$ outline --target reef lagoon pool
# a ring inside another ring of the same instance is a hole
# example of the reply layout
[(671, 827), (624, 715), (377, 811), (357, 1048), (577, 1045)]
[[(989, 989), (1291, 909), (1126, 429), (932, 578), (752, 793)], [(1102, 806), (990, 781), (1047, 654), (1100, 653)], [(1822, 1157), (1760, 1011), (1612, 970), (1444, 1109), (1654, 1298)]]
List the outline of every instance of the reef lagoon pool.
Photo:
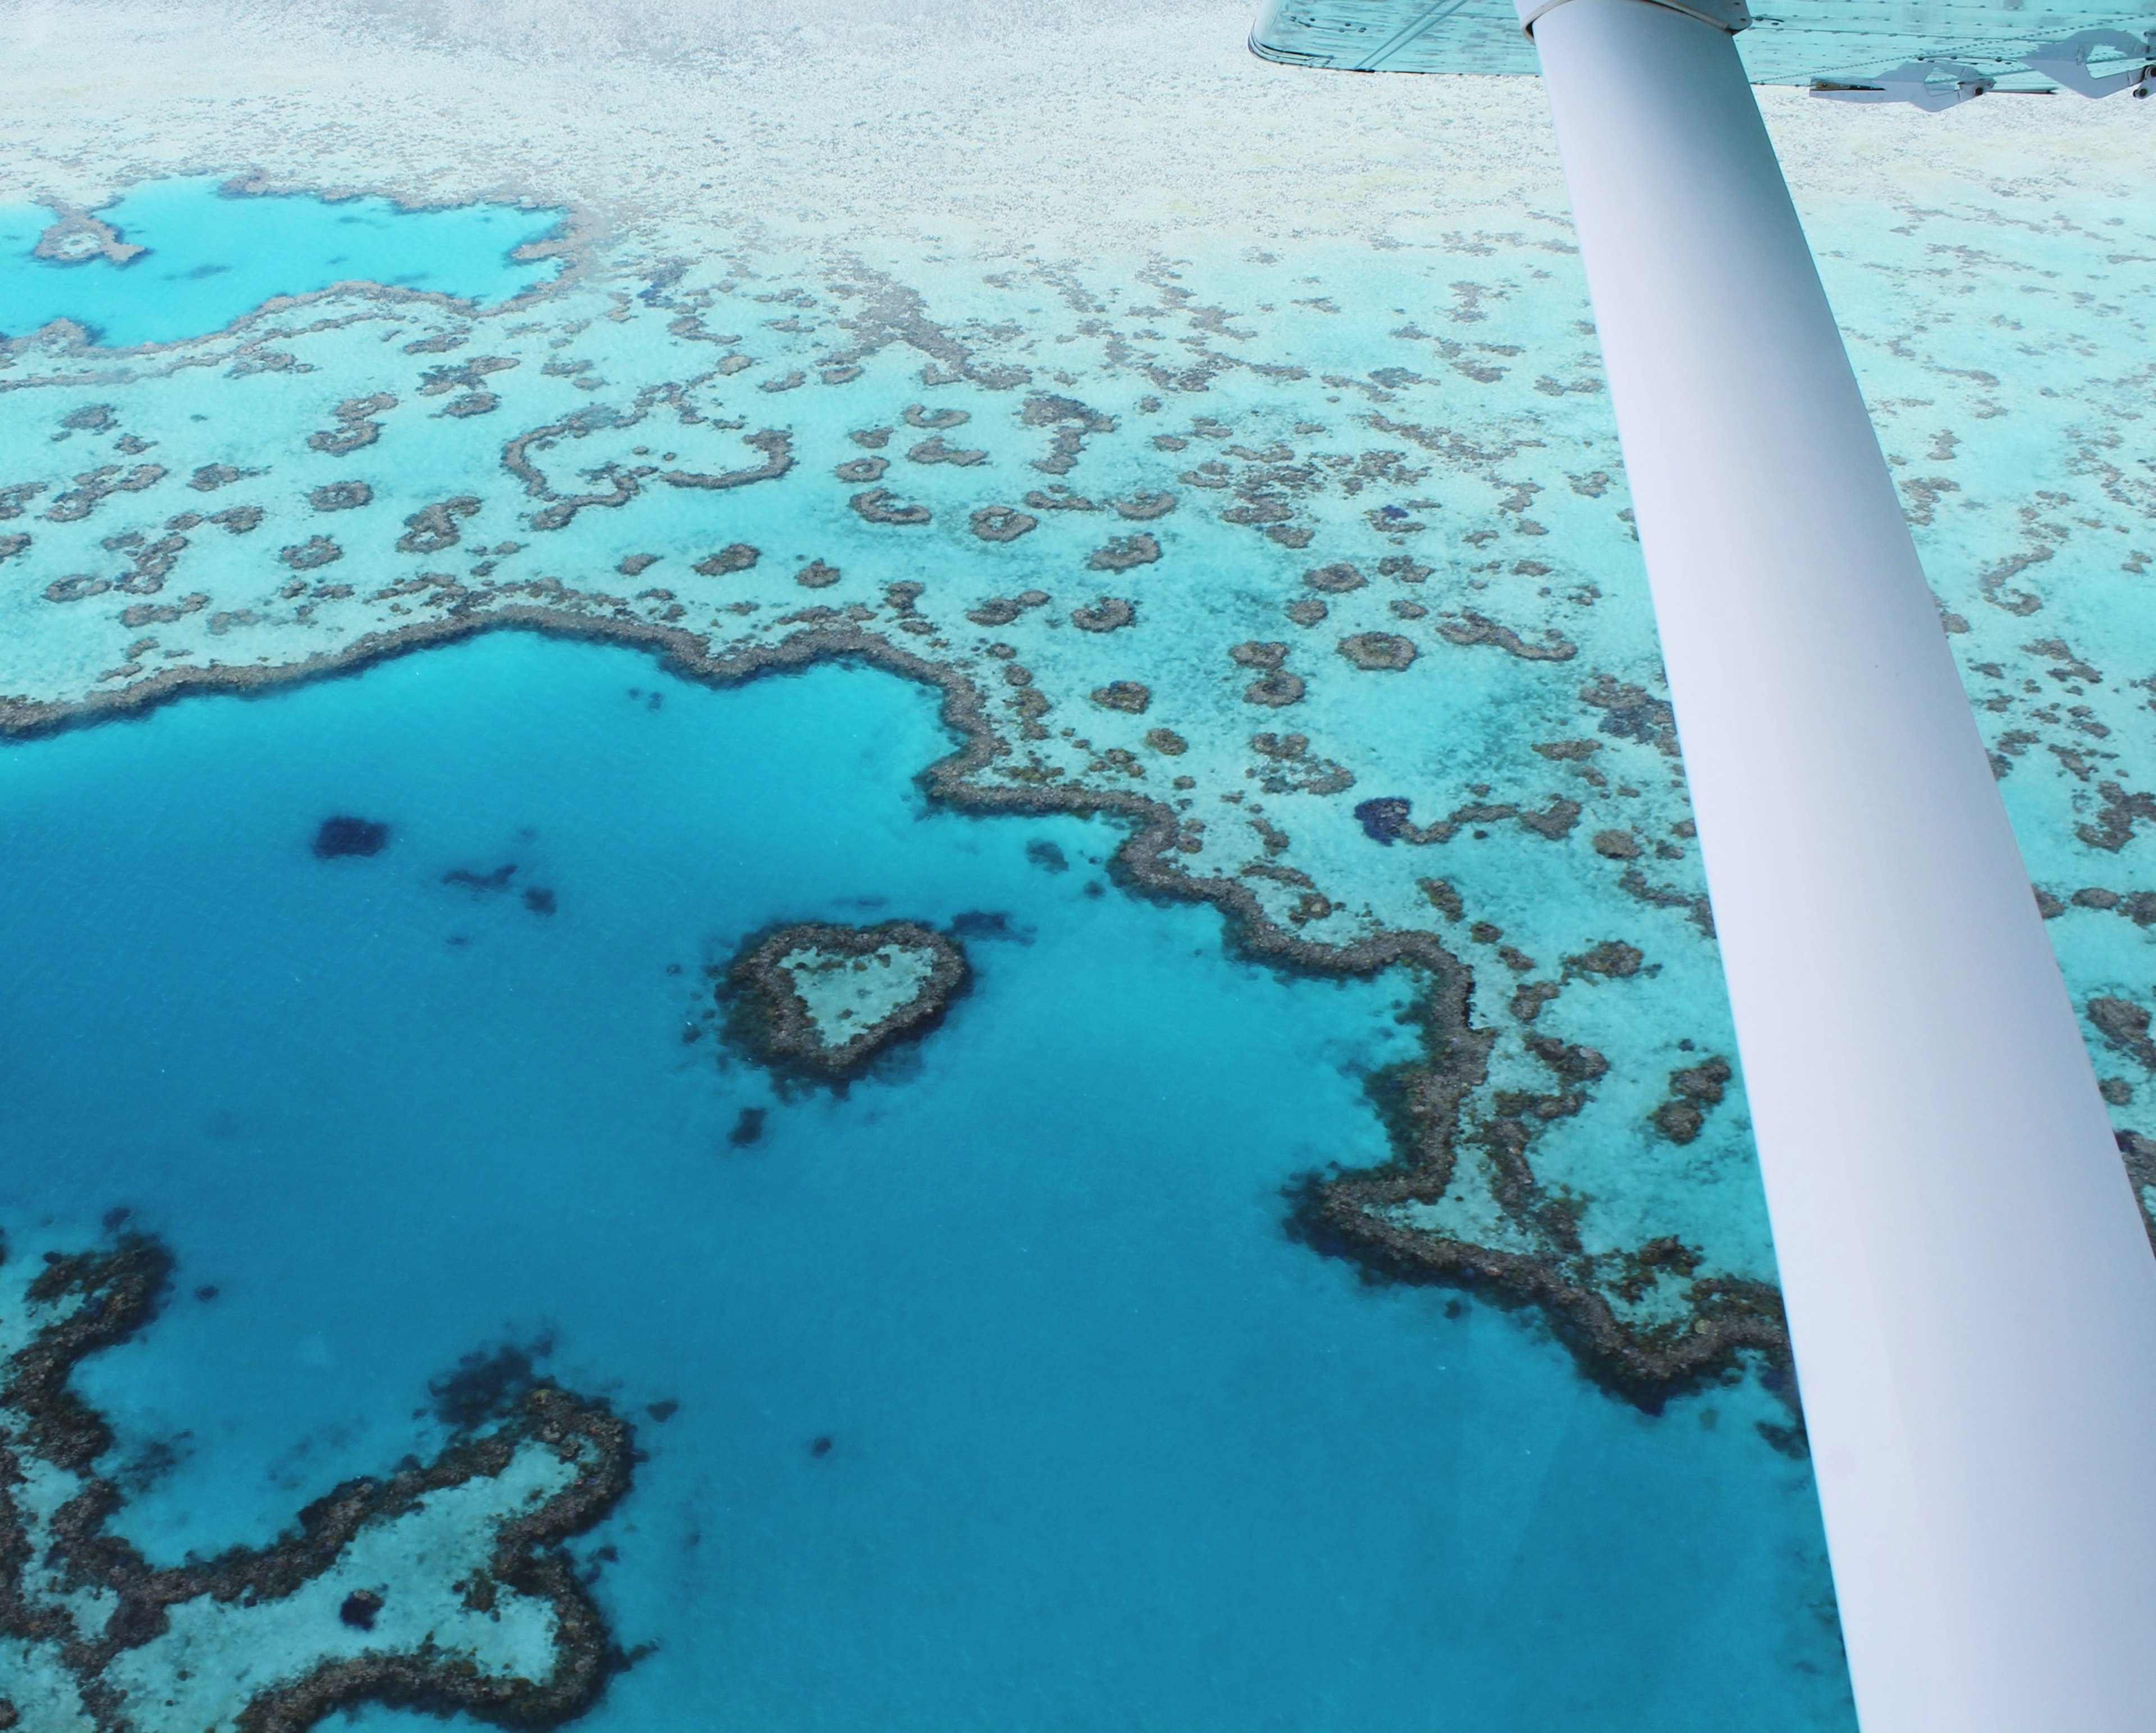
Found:
[[(160, 1567), (266, 1544), (333, 1484), (433, 1454), (536, 1377), (613, 1405), (642, 1454), (619, 1505), (572, 1545), (626, 1669), (592, 1713), (590, 1726), (1292, 1729), (1812, 1729), (1848, 1725), (1830, 1590), (1809, 1473), (1758, 1435), (1781, 1407), (1753, 1382), (1681, 1399), (1654, 1418), (1584, 1382), (1566, 1351), (1517, 1317), (1437, 1289), (1375, 1286), (1287, 1236), (1284, 1188), (1313, 1166), (1383, 1159), (1366, 1079), (1412, 1054), (1409, 973), (1308, 980), (1231, 956), (1214, 910), (1147, 901), (1107, 882), (1108, 822), (966, 814), (928, 802), (916, 776), (952, 748), (932, 689), (865, 666), (825, 665), (721, 690), (669, 676), (632, 650), (508, 632), (253, 698), (213, 697), (0, 751), (0, 1084), (9, 1100), (0, 1202), (15, 1262), (150, 1233), (176, 1259), (162, 1312), (81, 1365), (74, 1385), (114, 1425), (115, 1530)], [(906, 920), (952, 936), (973, 974), (941, 1023), (846, 1087), (775, 1080), (718, 1026), (712, 970), (773, 924)], [(418, 1542), (372, 1565), (382, 1626), (443, 1565)], [(144, 1733), (187, 1733), (149, 1683), (127, 1709)], [(336, 1648), (335, 1602), (272, 1640)], [(69, 1725), (11, 1689), (30, 1727)]]
[(323, 197), (261, 191), (244, 178), (196, 175), (138, 183), (114, 202), (87, 212), (0, 203), (0, 341), (24, 336), (59, 319), (71, 321), (106, 349), (167, 343), (215, 332), (270, 300), (352, 282), (429, 292), (488, 305), (547, 283), (559, 267), (553, 248), (561, 213), (485, 203), (439, 208), (404, 208), (381, 196)]

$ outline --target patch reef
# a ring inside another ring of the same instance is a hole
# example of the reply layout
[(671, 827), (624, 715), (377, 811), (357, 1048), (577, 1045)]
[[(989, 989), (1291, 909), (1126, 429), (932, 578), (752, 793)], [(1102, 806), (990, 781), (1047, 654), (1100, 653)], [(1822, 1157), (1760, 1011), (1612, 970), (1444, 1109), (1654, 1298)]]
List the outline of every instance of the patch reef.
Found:
[(631, 1432), (606, 1406), (547, 1386), (531, 1389), (497, 1423), (460, 1434), (432, 1461), (341, 1484), (300, 1512), (295, 1525), (271, 1544), (172, 1566), (153, 1566), (110, 1527), (123, 1495), (99, 1464), (113, 1441), (108, 1424), (69, 1387), (83, 1358), (126, 1341), (149, 1323), (167, 1284), (172, 1260), (156, 1242), (134, 1238), (100, 1251), (8, 1256), (0, 1269), (0, 1725), (25, 1733), (294, 1733), (366, 1702), (466, 1715), (511, 1727), (547, 1728), (584, 1712), (608, 1674), (608, 1630), (561, 1546), (606, 1515), (629, 1485)]
[(728, 1036), (736, 1046), (778, 1076), (842, 1085), (861, 1074), (874, 1060), (901, 1042), (917, 1041), (934, 1028), (970, 984), (970, 966), (957, 942), (919, 923), (901, 920), (861, 927), (820, 921), (786, 926), (751, 938), (726, 971), (720, 987)]

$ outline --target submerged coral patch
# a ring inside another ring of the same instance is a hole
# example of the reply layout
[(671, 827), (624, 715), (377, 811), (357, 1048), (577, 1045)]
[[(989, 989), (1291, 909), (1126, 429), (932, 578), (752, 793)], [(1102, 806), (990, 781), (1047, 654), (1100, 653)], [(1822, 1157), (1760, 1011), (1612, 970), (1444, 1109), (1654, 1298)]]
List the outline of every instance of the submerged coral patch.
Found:
[(321, 859), (371, 856), (380, 853), (388, 843), (391, 828), (386, 823), (350, 814), (336, 814), (322, 821), (311, 845), (313, 854)]
[(1070, 617), (1073, 623), (1084, 632), (1103, 633), (1117, 630), (1134, 623), (1137, 612), (1132, 602), (1124, 598), (1102, 597), (1089, 606), (1073, 610)]
[(1114, 538), (1089, 555), (1087, 564), (1095, 570), (1122, 572), (1141, 565), (1156, 562), (1162, 557), (1159, 541), (1150, 534), (1140, 533), (1127, 536)]
[(984, 541), (1010, 542), (1038, 527), (1040, 519), (1008, 506), (988, 506), (973, 511), (969, 520), (973, 533)]
[(916, 921), (900, 920), (860, 927), (830, 923), (808, 923), (783, 927), (752, 938), (726, 972), (721, 987), (729, 1038), (752, 1057), (779, 1074), (840, 1084), (858, 1076), (880, 1055), (901, 1041), (917, 1040), (940, 1023), (952, 1002), (970, 985), (971, 972), (963, 951), (954, 941)]
[(1411, 665), (1418, 657), (1417, 648), (1410, 639), (1398, 634), (1374, 631), (1348, 635), (1337, 645), (1338, 652), (1356, 667), (1368, 671), (1401, 671)]

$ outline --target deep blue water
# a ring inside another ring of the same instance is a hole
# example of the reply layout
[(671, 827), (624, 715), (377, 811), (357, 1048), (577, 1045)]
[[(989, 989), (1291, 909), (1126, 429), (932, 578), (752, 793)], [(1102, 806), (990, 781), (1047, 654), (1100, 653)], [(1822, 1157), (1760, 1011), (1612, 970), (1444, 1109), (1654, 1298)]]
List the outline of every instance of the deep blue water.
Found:
[(553, 232), (560, 215), (495, 203), (408, 211), (378, 196), (327, 200), (306, 196), (224, 193), (221, 177), (146, 182), (95, 214), (127, 242), (149, 249), (121, 265), (96, 256), (78, 263), (38, 259), (33, 251), (55, 213), (38, 205), (0, 206), (0, 337), (20, 336), (64, 315), (90, 329), (99, 342), (111, 348), (176, 341), (216, 331), (271, 299), (355, 280), (429, 291), (491, 304), (548, 279), (557, 269), (552, 260), (520, 264), (511, 252)]
[[(177, 1438), (178, 1462), (141, 1484), (120, 1525), (160, 1558), (266, 1536), (332, 1481), (439, 1443), (424, 1386), (469, 1350), (551, 1332), (554, 1373), (636, 1415), (649, 1458), (623, 1509), (585, 1545), (617, 1547), (598, 1587), (624, 1643), (656, 1643), (585, 1724), (593, 1728), (1359, 1730), (1774, 1730), (1849, 1725), (1810, 1476), (1754, 1435), (1765, 1398), (1725, 1390), (1650, 1420), (1594, 1391), (1529, 1321), (1430, 1292), (1373, 1289), (1282, 1237), (1280, 1186), (1313, 1162), (1380, 1155), (1359, 1072), (1403, 1052), (1399, 985), (1287, 982), (1224, 956), (1218, 916), (1101, 889), (1108, 828), (930, 812), (911, 777), (946, 747), (930, 695), (872, 671), (828, 669), (718, 693), (669, 680), (629, 652), (502, 634), (270, 697), (207, 699), (0, 752), (0, 1217), (94, 1224), (120, 1204), (178, 1251), (178, 1299), (141, 1338), (92, 1362), (80, 1382), (118, 1421), (121, 1460)], [(949, 918), (1001, 910), (1026, 941), (972, 941), (977, 990), (895, 1076), (791, 1103), (680, 1032), (701, 1002), (701, 965), (774, 919)], [(343, 811), (393, 827), (380, 855), (322, 862), (308, 848), (322, 818)], [(441, 882), (512, 862), (557, 912)], [(736, 1151), (726, 1135), (745, 1105), (772, 1110), (764, 1140)], [(1060, 874), (1028, 860), (1032, 841), (1065, 851)]]

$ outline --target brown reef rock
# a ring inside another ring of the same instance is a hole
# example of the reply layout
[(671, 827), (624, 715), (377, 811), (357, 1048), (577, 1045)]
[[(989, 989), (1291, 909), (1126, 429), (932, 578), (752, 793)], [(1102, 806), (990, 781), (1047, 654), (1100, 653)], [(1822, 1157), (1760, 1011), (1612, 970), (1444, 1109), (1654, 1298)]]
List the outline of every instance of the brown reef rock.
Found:
[[(634, 1454), (630, 1428), (604, 1404), (536, 1381), (473, 1418), (431, 1462), (409, 1459), (388, 1477), (349, 1479), (307, 1506), (275, 1541), (173, 1566), (155, 1566), (107, 1523), (124, 1508), (122, 1488), (100, 1469), (114, 1440), (108, 1423), (70, 1387), (75, 1367), (90, 1354), (128, 1341), (151, 1319), (170, 1281), (172, 1256), (155, 1240), (131, 1237), (100, 1251), (0, 1259), (0, 1303), (26, 1331), (0, 1371), (0, 1638), (33, 1658), (20, 1675), (0, 1667), (3, 1725), (94, 1727), (100, 1733), (151, 1733), (176, 1721), (254, 1733), (303, 1733), (335, 1711), (371, 1703), (543, 1730), (584, 1713), (615, 1666), (607, 1627), (561, 1543), (599, 1522), (627, 1490)], [(379, 1581), (382, 1551), (361, 1543), (422, 1518), (430, 1497), (454, 1490), (465, 1520), (452, 1529), (436, 1522), (398, 1576)], [(546, 1666), (526, 1677), (498, 1650), (496, 1610), (521, 1602), (546, 1620)]]
[(919, 922), (901, 920), (863, 927), (823, 921), (788, 925), (752, 935), (723, 972), (717, 991), (729, 1043), (783, 1079), (844, 1085), (899, 1042), (916, 1042), (939, 1025), (953, 1002), (970, 988), (972, 970), (957, 942)]

